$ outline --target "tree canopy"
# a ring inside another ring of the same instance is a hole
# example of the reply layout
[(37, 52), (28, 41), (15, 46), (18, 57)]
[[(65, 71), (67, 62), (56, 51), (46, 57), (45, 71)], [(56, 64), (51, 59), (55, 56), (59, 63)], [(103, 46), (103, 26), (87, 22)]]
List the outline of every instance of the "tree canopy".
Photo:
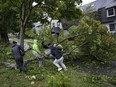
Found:
[(59, 43), (63, 46), (64, 50), (64, 53), (69, 53), (71, 54), (66, 57), (71, 60), (75, 59), (80, 58), (80, 60), (84, 60), (89, 61), (89, 60), (101, 62), (105, 62), (111, 60), (115, 58), (116, 48), (115, 43), (115, 39), (112, 34), (108, 31), (107, 27), (101, 24), (100, 22), (86, 16), (79, 21), (79, 25), (77, 26), (73, 26), (69, 28), (69, 34), (64, 34), (63, 31), (64, 30), (60, 31), (60, 34), (58, 38), (58, 42), (57, 41), (56, 37), (50, 34), (50, 29), (45, 28), (40, 31), (40, 40), (45, 40), (46, 44), (50, 43)]
[[(22, 46), (24, 44), (24, 40), (25, 28), (27, 28), (32, 22), (36, 21), (34, 22), (38, 21), (42, 21), (44, 23), (46, 22), (48, 17), (51, 17), (52, 19), (56, 18), (54, 19), (60, 19), (58, 20), (65, 19), (71, 20), (74, 19), (79, 18), (80, 14), (81, 16), (81, 11), (77, 8), (77, 4), (79, 4), (83, 1), (81, 0), (1, 0), (1, 3), (3, 4), (0, 5), (2, 9), (4, 9), (4, 11), (2, 10), (1, 12), (4, 14), (6, 14), (8, 17), (8, 21), (6, 22), (9, 22), (7, 27), (11, 26), (15, 27), (17, 21), (19, 25), (16, 26), (19, 26), (20, 24), (20, 28), (18, 27), (20, 30), (20, 42)], [(2, 25), (5, 31), (6, 31), (6, 26), (3, 26), (3, 24), (5, 20), (3, 22), (2, 20)], [(37, 4), (36, 6), (32, 6), (33, 2), (36, 2)], [(5, 13), (3, 12), (5, 11)], [(7, 18), (6, 16), (5, 18)]]
[(0, 24), (1, 27), (0, 28), (1, 33), (0, 31), (0, 35), (3, 41), (6, 42), (8, 41), (7, 33), (14, 31), (18, 30), (17, 29), (17, 25), (18, 27), (17, 22), (16, 11), (13, 10), (10, 3), (8, 2), (10, 1), (5, 0), (1, 0), (0, 4), (1, 2), (0, 7), (0, 21), (1, 19)]

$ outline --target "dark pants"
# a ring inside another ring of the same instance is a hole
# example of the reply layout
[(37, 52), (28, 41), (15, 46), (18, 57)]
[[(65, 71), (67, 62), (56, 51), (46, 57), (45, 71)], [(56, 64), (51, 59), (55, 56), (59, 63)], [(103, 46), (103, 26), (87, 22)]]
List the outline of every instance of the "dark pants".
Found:
[(26, 70), (24, 66), (23, 65), (23, 58), (22, 57), (18, 57), (16, 58), (15, 59), (16, 63), (20, 71), (21, 72), (25, 72)]

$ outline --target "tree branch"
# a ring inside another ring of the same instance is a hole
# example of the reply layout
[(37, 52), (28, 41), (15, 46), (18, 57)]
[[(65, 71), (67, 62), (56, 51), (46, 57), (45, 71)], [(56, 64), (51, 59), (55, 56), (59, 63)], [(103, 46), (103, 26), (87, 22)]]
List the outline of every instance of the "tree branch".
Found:
[(74, 38), (79, 37), (85, 34), (86, 34), (86, 32), (82, 34), (78, 34), (64, 39), (55, 45), (57, 46), (66, 40), (71, 39), (69, 38)]
[(10, 0), (11, 4), (19, 9), (21, 8), (19, 7), (18, 6), (14, 4), (12, 0)]
[(74, 48), (68, 53), (63, 54), (63, 56), (70, 55), (75, 49), (79, 48), (84, 45), (88, 43), (86, 42), (82, 44), (78, 46), (77, 46)]
[(0, 65), (5, 65), (5, 67), (13, 69), (15, 69), (16, 65), (17, 64), (13, 64), (5, 62), (0, 62)]
[[(39, 53), (35, 50), (34, 49), (30, 49), (26, 51), (26, 52), (30, 50), (34, 50), (35, 51), (39, 54), (41, 55), (41, 57), (35, 58), (31, 58), (27, 60), (24, 61), (24, 66), (27, 66), (27, 64), (35, 60), (38, 60), (42, 58), (44, 60), (49, 57), (51, 56), (49, 56), (43, 55)], [(8, 62), (0, 62), (0, 64), (4, 65), (9, 68), (15, 68), (16, 66), (16, 64), (6, 63)], [(82, 33), (84, 34), (76, 35), (72, 36), (64, 39), (58, 43), (57, 44), (56, 46), (60, 44), (66, 40), (70, 38), (75, 38), (83, 35), (87, 33)], [(84, 43), (79, 46), (77, 46), (70, 51), (69, 53), (63, 54), (65, 56), (70, 54), (76, 49), (86, 44), (88, 42), (86, 42)]]
[(29, 4), (29, 8), (28, 9), (26, 9), (30, 11), (28, 12), (26, 17), (23, 23), (25, 26), (27, 22), (27, 21), (29, 18), (33, 8), (32, 5), (33, 0), (30, 0)]
[[(51, 56), (42, 55), (39, 53), (35, 50), (34, 49), (30, 49), (25, 52), (27, 52), (31, 50), (32, 50), (36, 51), (39, 55), (41, 55), (41, 57), (33, 58), (28, 59), (24, 61), (24, 65), (26, 68), (27, 64), (28, 64), (33, 61), (37, 60), (42, 59), (45, 61), (46, 57), (47, 58)], [(17, 67), (16, 64), (13, 64), (5, 62), (0, 62), (1, 65), (6, 65), (4, 66), (8, 68), (15, 69)], [(69, 53), (63, 54), (63, 56), (69, 55), (70, 54), (76, 49), (82, 46), (88, 42), (81, 44), (83, 45), (77, 46), (70, 51)], [(47, 62), (52, 63), (52, 61), (47, 61), (46, 59)]]

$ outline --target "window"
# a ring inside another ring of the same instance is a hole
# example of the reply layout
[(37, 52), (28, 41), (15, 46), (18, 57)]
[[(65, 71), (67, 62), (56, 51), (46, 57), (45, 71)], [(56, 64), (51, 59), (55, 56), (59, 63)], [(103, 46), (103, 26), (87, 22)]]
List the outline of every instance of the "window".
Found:
[(52, 26), (55, 26), (55, 23), (52, 23)]
[(116, 29), (116, 25), (114, 24), (110, 24), (109, 27), (110, 27), (110, 31), (115, 31)]
[(60, 23), (58, 21), (57, 26), (58, 27), (60, 27)]
[(110, 17), (115, 16), (115, 9), (113, 8), (111, 8), (107, 10), (107, 17)]

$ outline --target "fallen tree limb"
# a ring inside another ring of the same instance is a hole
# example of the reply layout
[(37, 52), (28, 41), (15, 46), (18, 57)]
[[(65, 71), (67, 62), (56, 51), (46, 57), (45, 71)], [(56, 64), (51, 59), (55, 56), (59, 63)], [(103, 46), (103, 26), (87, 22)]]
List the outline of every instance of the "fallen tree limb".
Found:
[(88, 33), (86, 33), (86, 32), (82, 34), (79, 34), (72, 36), (65, 38), (56, 44), (56, 46), (57, 46), (66, 40), (73, 38), (74, 39), (81, 36)]
[[(36, 58), (31, 58), (24, 61), (24, 65), (25, 67), (31, 62), (36, 60), (43, 59), (43, 60), (49, 62), (50, 63), (54, 62), (52, 61), (46, 60), (51, 56), (41, 55), (41, 59), (40, 57)], [(0, 62), (1, 65), (6, 65), (4, 66), (8, 68), (15, 69), (17, 67), (16, 64), (12, 64), (7, 62)], [(76, 49), (84, 45), (85, 44), (87, 43), (85, 43), (79, 46), (77, 46), (74, 48), (68, 53), (63, 54), (63, 56), (65, 56), (69, 55)], [(33, 50), (33, 49), (32, 48), (32, 50)], [(29, 50), (28, 49), (28, 51), (29, 51)], [(26, 52), (27, 52), (27, 51), (26, 50)]]
[(79, 48), (84, 45), (88, 43), (86, 42), (84, 43), (79, 46), (77, 46), (74, 48), (68, 53), (63, 54), (63, 56), (70, 55), (75, 49)]
[[(3, 65), (8, 68), (14, 69), (18, 66), (16, 64), (5, 62), (0, 62), (0, 65)], [(24, 65), (25, 67), (31, 62), (37, 60), (37, 61), (42, 58), (31, 58), (29, 59), (28, 59), (24, 61)], [(45, 58), (42, 59), (50, 63), (53, 63), (51, 61), (47, 60), (45, 60)], [(44, 56), (47, 58), (49, 56)]]
[(28, 63), (29, 63), (35, 60), (38, 60), (38, 58), (31, 58), (29, 59), (24, 62), (24, 66), (26, 67)]
[[(41, 54), (37, 52), (37, 53), (41, 55), (41, 58), (31, 58), (24, 61), (24, 66), (26, 67), (28, 63), (32, 62), (33, 61), (38, 60), (42, 58), (43, 58), (44, 61), (47, 57), (51, 57), (50, 56), (42, 55)], [(14, 69), (13, 68), (15, 69), (17, 67), (16, 64), (13, 64), (5, 62), (0, 62), (0, 65), (5, 65), (5, 67), (10, 68)], [(70, 39), (71, 38), (76, 38), (81, 36), (87, 33), (82, 33), (84, 34), (76, 35), (72, 36), (64, 39), (58, 43), (57, 44), (56, 46), (60, 44), (66, 40)], [(74, 48), (68, 53), (63, 54), (63, 56), (69, 55), (70, 54), (76, 49), (84, 45), (85, 44), (87, 43), (83, 43), (82, 45), (78, 46), (77, 46)], [(25, 52), (32, 50), (37, 51), (31, 48), (30, 48), (26, 51)], [(46, 60), (47, 62), (52, 63), (52, 61)]]
[(15, 69), (16, 68), (16, 64), (12, 64), (7, 62), (0, 62), (0, 65), (3, 65), (8, 68)]

